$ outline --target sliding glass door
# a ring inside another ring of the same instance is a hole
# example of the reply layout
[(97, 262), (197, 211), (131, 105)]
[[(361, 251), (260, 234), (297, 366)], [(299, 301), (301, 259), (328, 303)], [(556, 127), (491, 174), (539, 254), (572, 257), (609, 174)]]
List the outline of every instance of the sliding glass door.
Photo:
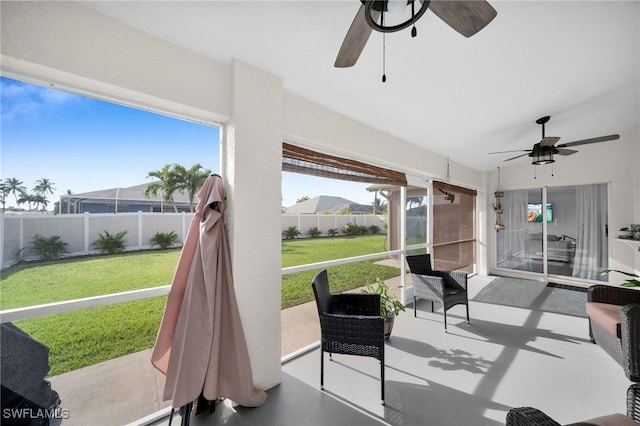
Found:
[(590, 280), (600, 280), (607, 279), (599, 276), (599, 272), (608, 266), (607, 221), (607, 184), (601, 184), (509, 191), (505, 191), (503, 220), (506, 228), (497, 234), (497, 268), (527, 271), (546, 275), (571, 277)]

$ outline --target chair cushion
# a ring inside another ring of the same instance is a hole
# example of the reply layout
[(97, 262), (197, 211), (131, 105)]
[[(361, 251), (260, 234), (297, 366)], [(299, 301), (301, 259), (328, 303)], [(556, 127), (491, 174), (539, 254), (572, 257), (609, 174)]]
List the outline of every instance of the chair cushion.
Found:
[(592, 321), (598, 324), (609, 333), (620, 338), (621, 334), (621, 312), (622, 306), (595, 302), (587, 302), (585, 308), (587, 314)]
[(612, 414), (584, 421), (570, 424), (566, 426), (638, 426), (639, 424), (629, 417), (625, 415), (621, 414)]

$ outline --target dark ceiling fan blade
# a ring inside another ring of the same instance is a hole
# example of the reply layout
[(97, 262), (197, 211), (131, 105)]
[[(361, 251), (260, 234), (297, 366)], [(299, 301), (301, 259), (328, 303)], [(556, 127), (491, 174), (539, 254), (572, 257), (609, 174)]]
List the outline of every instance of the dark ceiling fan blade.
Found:
[(505, 161), (510, 161), (521, 157), (529, 155), (529, 153), (524, 153), (526, 154), (522, 154), (514, 157), (509, 158), (503, 161), (507, 162)]
[(554, 145), (560, 140), (560, 137), (545, 137), (541, 140), (540, 145), (541, 146), (546, 147), (550, 147)]
[(561, 144), (557, 146), (559, 148), (570, 147), (589, 144), (615, 140), (619, 139), (620, 136), (618, 134), (609, 135), (581, 140)]
[(429, 9), (452, 28), (467, 38), (472, 36), (481, 30), (493, 20), (497, 14), (496, 10), (487, 2), (483, 0), (430, 0)]
[(508, 150), (510, 151), (505, 151), (493, 152), (487, 153), (490, 154), (500, 154), (505, 153), (522, 152), (530, 152), (533, 150)]
[[(351, 67), (356, 63), (370, 36), (372, 29), (365, 20), (365, 7), (363, 3), (360, 7), (344, 39), (336, 59), (334, 66), (338, 68)], [(375, 22), (378, 19), (380, 12), (372, 10), (371, 15)]]
[(554, 154), (566, 156), (574, 154), (578, 152), (577, 150), (563, 149), (562, 148), (557, 150), (557, 151), (559, 151)]

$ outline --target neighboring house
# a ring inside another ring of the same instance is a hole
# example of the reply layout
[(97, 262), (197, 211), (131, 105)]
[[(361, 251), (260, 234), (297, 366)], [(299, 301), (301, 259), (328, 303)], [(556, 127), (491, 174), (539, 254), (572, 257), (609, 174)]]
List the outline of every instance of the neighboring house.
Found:
[(373, 213), (373, 206), (360, 204), (341, 197), (321, 195), (296, 204), (285, 209), (285, 213), (290, 214), (305, 214), (330, 213), (336, 213), (348, 211), (351, 213), (360, 214), (369, 214)]
[[(149, 183), (123, 188), (112, 188), (70, 195), (61, 195), (59, 209), (61, 214), (86, 213), (106, 213), (147, 212), (174, 212), (173, 206), (163, 200), (160, 193), (156, 196), (145, 197), (145, 191)], [(190, 211), (189, 203), (187, 195), (176, 191), (173, 196), (178, 211)], [(194, 198), (194, 205), (198, 201)]]

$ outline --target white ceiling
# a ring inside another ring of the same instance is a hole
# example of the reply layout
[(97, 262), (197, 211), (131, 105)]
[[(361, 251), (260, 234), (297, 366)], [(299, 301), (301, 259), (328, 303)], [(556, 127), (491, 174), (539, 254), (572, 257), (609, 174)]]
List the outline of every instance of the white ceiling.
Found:
[(479, 170), (492, 170), (514, 154), (488, 155), (491, 151), (527, 149), (540, 140), (541, 130), (534, 120), (545, 115), (552, 115), (546, 136), (561, 136), (563, 142), (623, 132), (639, 124), (640, 72), (640, 1), (489, 1), (498, 13), (494, 21), (472, 38), (464, 38), (429, 11), (418, 22), (418, 37), (412, 40), (408, 30), (386, 36), (386, 83), (382, 83), (382, 35), (374, 31), (357, 64), (353, 68), (335, 69), (333, 64), (343, 38), (360, 4), (359, 0), (323, 1), (182, 1), (82, 2), (87, 6), (170, 42), (224, 63), (236, 58), (282, 77), (286, 89), (379, 129)]

